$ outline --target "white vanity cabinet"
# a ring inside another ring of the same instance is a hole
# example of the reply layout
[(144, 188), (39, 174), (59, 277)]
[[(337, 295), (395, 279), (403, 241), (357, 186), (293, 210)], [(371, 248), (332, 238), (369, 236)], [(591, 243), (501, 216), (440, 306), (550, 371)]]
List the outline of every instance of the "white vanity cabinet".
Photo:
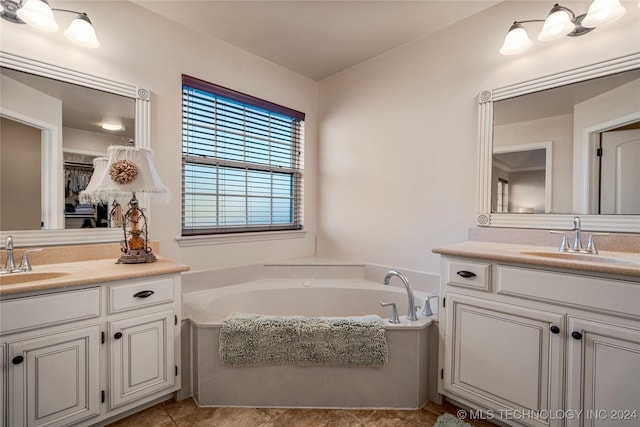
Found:
[(181, 278), (179, 273), (135, 279), (123, 280), (65, 290), (54, 289), (22, 295), (11, 295), (0, 300), (0, 344), (3, 356), (2, 375), (6, 384), (2, 389), (3, 426), (84, 426), (105, 424), (114, 416), (155, 400), (169, 396), (179, 388), (180, 381), (176, 380), (180, 366), (180, 334), (176, 326), (181, 314)]
[(442, 260), (440, 324), (439, 391), (454, 400), (485, 412), (483, 417), (499, 419), (510, 425), (571, 427), (602, 426), (640, 426), (640, 282), (617, 277), (586, 275), (554, 269), (443, 255)]

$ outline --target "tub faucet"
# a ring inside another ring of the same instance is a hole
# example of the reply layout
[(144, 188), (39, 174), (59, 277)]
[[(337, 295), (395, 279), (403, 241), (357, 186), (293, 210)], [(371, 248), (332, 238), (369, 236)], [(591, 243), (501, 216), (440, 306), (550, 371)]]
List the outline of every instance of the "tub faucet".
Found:
[(417, 309), (415, 305), (415, 300), (413, 291), (406, 277), (401, 273), (394, 270), (390, 270), (385, 276), (383, 284), (388, 286), (392, 277), (396, 276), (401, 279), (404, 285), (407, 292), (408, 298), (408, 306), (407, 319), (412, 321), (419, 320), (416, 313)]

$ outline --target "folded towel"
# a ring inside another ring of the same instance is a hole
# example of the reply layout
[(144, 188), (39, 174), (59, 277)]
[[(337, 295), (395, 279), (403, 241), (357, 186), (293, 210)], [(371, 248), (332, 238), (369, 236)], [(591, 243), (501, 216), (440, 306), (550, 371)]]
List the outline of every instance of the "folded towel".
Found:
[(288, 364), (302, 366), (382, 366), (388, 362), (388, 351), (385, 334), (384, 322), (379, 316), (337, 317), (272, 316), (242, 313), (233, 313), (223, 321), (219, 339), (219, 351), (221, 363), (227, 366), (259, 366)]

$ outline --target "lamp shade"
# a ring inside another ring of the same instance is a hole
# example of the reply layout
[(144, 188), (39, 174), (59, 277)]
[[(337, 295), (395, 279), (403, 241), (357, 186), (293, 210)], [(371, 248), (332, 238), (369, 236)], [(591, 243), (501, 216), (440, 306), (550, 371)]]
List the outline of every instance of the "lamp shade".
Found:
[(96, 36), (95, 30), (86, 14), (79, 14), (71, 23), (69, 27), (64, 32), (65, 37), (72, 42), (83, 47), (90, 48), (96, 48), (100, 46)]
[(93, 173), (90, 180), (85, 189), (79, 193), (79, 201), (82, 203), (90, 203), (95, 204), (102, 203), (106, 204), (111, 202), (115, 199), (121, 204), (131, 196), (131, 192), (116, 192), (108, 194), (103, 192), (98, 192), (98, 187), (106, 175), (109, 158), (107, 157), (97, 157), (93, 159)]
[(586, 15), (580, 24), (583, 26), (592, 28), (610, 24), (620, 18), (625, 14), (626, 10), (621, 4), (619, 0), (594, 0), (590, 6)]
[(32, 26), (43, 31), (54, 32), (58, 30), (59, 28), (56, 22), (51, 9), (46, 0), (26, 0), (22, 7), (16, 11), (16, 15), (23, 21)]
[(532, 44), (532, 43), (522, 25), (516, 22), (511, 27), (500, 50), (501, 55), (513, 55), (526, 51)]
[(561, 38), (575, 29), (575, 24), (572, 23), (571, 17), (567, 11), (556, 5), (551, 11), (544, 23), (542, 30), (538, 36), (538, 40), (543, 41), (548, 41)]
[(169, 190), (162, 182), (153, 163), (153, 153), (150, 149), (131, 146), (123, 146), (115, 145), (108, 148), (108, 161), (105, 172), (94, 191), (95, 196), (102, 200), (119, 195), (124, 192), (131, 193), (157, 193), (161, 195), (160, 201), (168, 201), (169, 195)]

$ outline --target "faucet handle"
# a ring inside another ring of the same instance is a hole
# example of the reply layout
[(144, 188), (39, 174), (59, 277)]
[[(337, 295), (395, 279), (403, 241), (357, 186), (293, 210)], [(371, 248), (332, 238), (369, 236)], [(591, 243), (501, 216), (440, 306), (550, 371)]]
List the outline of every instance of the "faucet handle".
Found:
[(595, 255), (599, 254), (595, 244), (594, 236), (605, 236), (611, 234), (609, 233), (593, 233), (589, 235), (588, 240), (587, 247), (586, 245), (585, 251), (591, 254)]
[(597, 255), (598, 251), (595, 245), (593, 233), (588, 238), (588, 242), (586, 246), (585, 251), (591, 254)]
[(28, 254), (34, 252), (40, 252), (44, 250), (40, 247), (39, 249), (35, 249), (25, 250), (22, 256), (21, 264), (19, 268), (19, 270), (25, 272), (32, 271), (32, 267), (30, 263), (28, 258)]
[(561, 231), (553, 231), (553, 230), (549, 232), (553, 234), (558, 234), (562, 235), (562, 239), (560, 245), (558, 249), (559, 252), (565, 252), (569, 250), (569, 248), (568, 239), (566, 233)]
[(400, 323), (400, 321), (397, 310), (396, 304), (393, 302), (380, 302), (381, 307), (391, 306), (392, 308), (392, 312), (390, 317), (389, 320), (390, 323)]
[(439, 296), (439, 294), (432, 294), (427, 297), (425, 303), (424, 307), (421, 314), (426, 317), (429, 317), (434, 315), (433, 311), (431, 307), (430, 300)]

